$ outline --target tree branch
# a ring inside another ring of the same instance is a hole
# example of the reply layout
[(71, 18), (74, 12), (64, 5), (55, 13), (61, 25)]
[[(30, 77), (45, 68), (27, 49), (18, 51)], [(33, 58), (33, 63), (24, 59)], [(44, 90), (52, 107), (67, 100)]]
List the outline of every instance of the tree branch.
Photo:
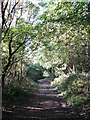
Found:
[(26, 41), (24, 41), (16, 48), (17, 49), (13, 51), (12, 54), (12, 55), (16, 53), (19, 49)]
[(13, 33), (12, 32), (11, 37), (9, 44), (9, 58), (12, 54), (12, 50), (11, 45), (13, 37)]
[(4, 13), (7, 8), (9, 0), (7, 0), (4, 10)]

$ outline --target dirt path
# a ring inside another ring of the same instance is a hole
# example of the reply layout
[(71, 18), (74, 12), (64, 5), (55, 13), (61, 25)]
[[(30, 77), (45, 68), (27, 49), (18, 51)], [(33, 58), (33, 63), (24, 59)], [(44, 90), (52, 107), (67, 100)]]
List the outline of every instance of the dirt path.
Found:
[(62, 97), (58, 96), (57, 92), (52, 87), (49, 80), (43, 79), (45, 80), (40, 80), (39, 83), (39, 90), (35, 94), (25, 98), (20, 102), (19, 102), (15, 105), (13, 105), (5, 111), (3, 113), (3, 120), (33, 120), (31, 119), (36, 120), (34, 119), (41, 120), (66, 120), (64, 119), (73, 120), (71, 119), (75, 120), (79, 120), (78, 119), (82, 120), (84, 118), (81, 118), (77, 112), (78, 111), (73, 110), (73, 108), (68, 106), (63, 100)]

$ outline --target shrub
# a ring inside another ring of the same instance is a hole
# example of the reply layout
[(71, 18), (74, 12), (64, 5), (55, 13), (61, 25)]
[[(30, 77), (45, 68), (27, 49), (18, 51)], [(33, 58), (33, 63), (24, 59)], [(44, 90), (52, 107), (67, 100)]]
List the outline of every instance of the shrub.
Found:
[(89, 97), (89, 87), (90, 83), (89, 82), (88, 77), (81, 75), (73, 75), (67, 76), (63, 74), (57, 78), (55, 78), (53, 82), (52, 83), (52, 84), (63, 97), (67, 102), (69, 105), (77, 106), (86, 104), (89, 99), (90, 95)]

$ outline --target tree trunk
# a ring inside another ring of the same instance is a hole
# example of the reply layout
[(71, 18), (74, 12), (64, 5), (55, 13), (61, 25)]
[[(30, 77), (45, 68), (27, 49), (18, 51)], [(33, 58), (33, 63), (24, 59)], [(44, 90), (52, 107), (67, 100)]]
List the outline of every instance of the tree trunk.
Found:
[(2, 28), (0, 28), (0, 43), (1, 45), (2, 35)]
[(4, 88), (5, 84), (4, 79), (5, 81), (5, 76), (6, 74), (8, 69), (11, 62), (11, 57), (10, 59), (9, 57), (8, 62), (4, 69), (2, 76), (2, 88)]
[(5, 84), (4, 80), (5, 78), (5, 73), (3, 73), (2, 76), (2, 88), (4, 88)]
[(21, 80), (22, 78), (22, 57), (21, 59)]

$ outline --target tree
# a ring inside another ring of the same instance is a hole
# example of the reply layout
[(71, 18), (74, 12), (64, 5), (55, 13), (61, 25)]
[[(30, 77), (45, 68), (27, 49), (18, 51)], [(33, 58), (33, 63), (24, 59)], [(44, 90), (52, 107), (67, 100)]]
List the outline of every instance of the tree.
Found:
[[(0, 39), (2, 35), (2, 38), (3, 40), (8, 32), (8, 30), (9, 30), (12, 23), (14, 19), (16, 12), (16, 11), (18, 8), (17, 7), (19, 4), (20, 0), (16, 1), (13, 1), (13, 2), (10, 0), (5, 1), (1, 0), (1, 8), (2, 22), (2, 26), (0, 31), (1, 31), (1, 34), (3, 32), (3, 37), (2, 34), (0, 35)], [(0, 42), (1, 42), (1, 41), (0, 40)]]
[[(40, 20), (41, 20), (38, 26), (38, 38), (40, 42), (40, 48), (43, 48), (40, 50), (44, 52), (44, 53), (41, 57), (41, 61), (45, 63), (48, 63), (48, 60), (50, 64), (57, 64), (56, 66), (60, 65), (61, 63), (61, 69), (62, 67), (62, 66), (66, 66), (67, 73), (68, 72), (72, 72), (70, 73), (74, 74), (79, 71), (81, 72), (84, 71), (88, 71), (88, 57), (87, 53), (88, 41), (88, 26), (86, 23), (85, 14), (86, 16), (87, 6), (86, 8), (87, 3), (68, 3), (70, 2), (65, 3), (57, 2), (56, 4), (52, 2), (48, 5), (48, 6), (47, 10), (41, 15)], [(51, 6), (51, 10), (50, 8)]]
[[(6, 54), (8, 55), (4, 55), (8, 57), (5, 57), (3, 55), (3, 59), (5, 58), (4, 62), (5, 61), (7, 63), (3, 63), (2, 80), (2, 84), (4, 88), (4, 83), (5, 77), (9, 68), (12, 64), (14, 59), (13, 58), (17, 52), (19, 52), (21, 49), (21, 47), (23, 51), (24, 50), (26, 45), (27, 45), (27, 42), (31, 43), (30, 42), (33, 35), (32, 32), (33, 30), (32, 23), (33, 25), (32, 21), (30, 21), (32, 17), (33, 23), (34, 21), (34, 20), (37, 15), (39, 8), (34, 5), (30, 2), (25, 2), (23, 3), (19, 1), (21, 0), (15, 1), (13, 1), (13, 2), (11, 0), (7, 1), (1, 1), (2, 19), (2, 36), (3, 34), (2, 38), (3, 42), (2, 43), (2, 49), (3, 47), (4, 42), (7, 47), (5, 49), (7, 48), (8, 52), (6, 50)], [(25, 17), (29, 17), (25, 20), (23, 18), (23, 14), (25, 14), (26, 9), (29, 14), (29, 15)], [(22, 73), (22, 70), (21, 71)]]

